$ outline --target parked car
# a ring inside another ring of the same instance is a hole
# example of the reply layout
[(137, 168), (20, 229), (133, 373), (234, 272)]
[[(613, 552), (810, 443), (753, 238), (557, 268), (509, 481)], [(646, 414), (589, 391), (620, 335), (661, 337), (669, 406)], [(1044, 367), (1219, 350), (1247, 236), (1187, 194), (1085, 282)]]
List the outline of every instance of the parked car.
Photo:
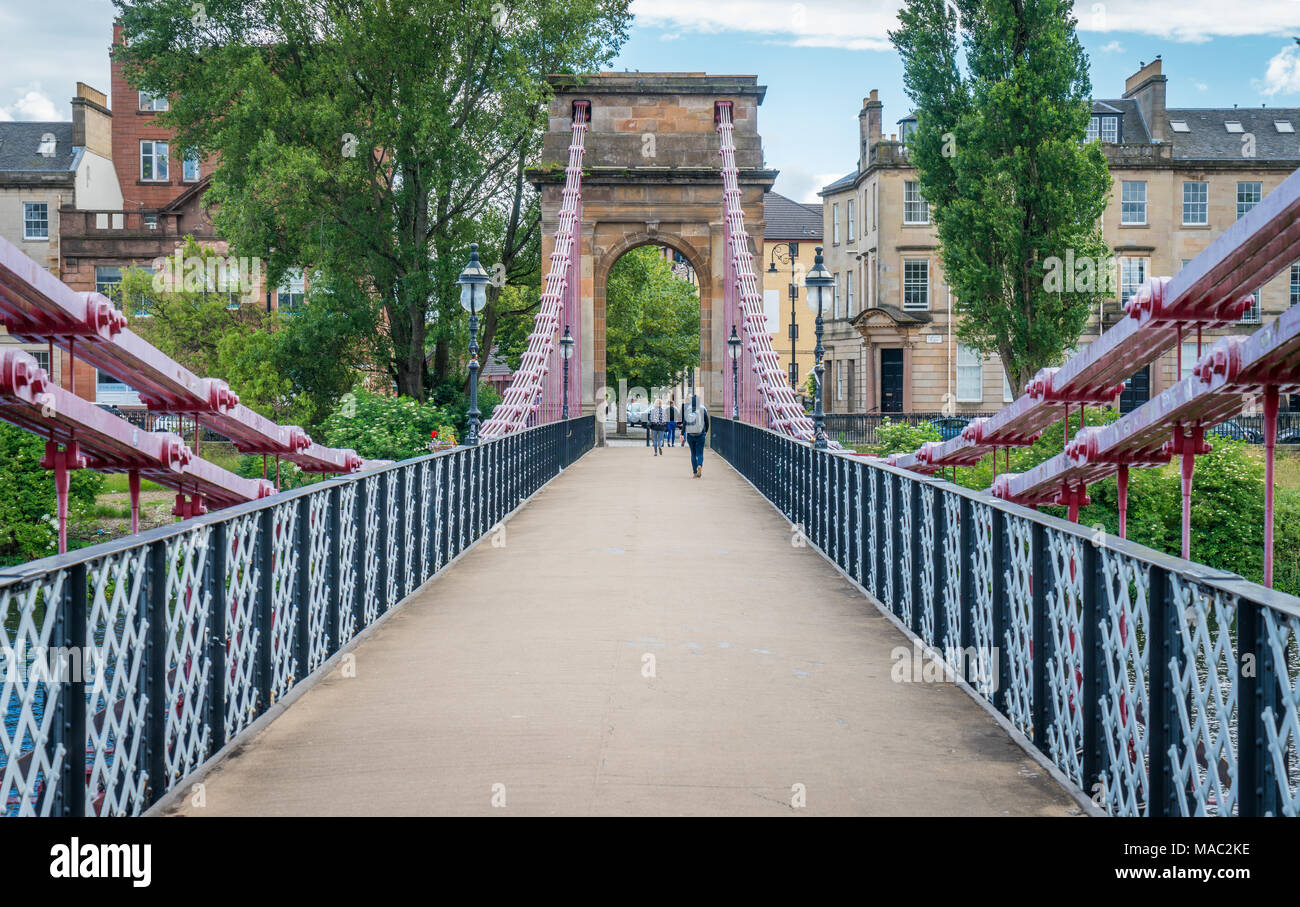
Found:
[(928, 425), (936, 429), (943, 441), (948, 441), (958, 437), (970, 420), (966, 417), (938, 417), (929, 421)]
[(627, 404), (626, 411), (626, 424), (630, 426), (643, 426), (648, 427), (647, 416), (651, 408), (650, 404), (645, 401), (632, 401)]
[(1245, 426), (1234, 420), (1228, 420), (1212, 428), (1211, 434), (1224, 438), (1256, 444), (1263, 443), (1264, 438), (1262, 432), (1256, 429)]
[(1279, 432), (1277, 442), (1281, 444), (1300, 444), (1300, 427)]

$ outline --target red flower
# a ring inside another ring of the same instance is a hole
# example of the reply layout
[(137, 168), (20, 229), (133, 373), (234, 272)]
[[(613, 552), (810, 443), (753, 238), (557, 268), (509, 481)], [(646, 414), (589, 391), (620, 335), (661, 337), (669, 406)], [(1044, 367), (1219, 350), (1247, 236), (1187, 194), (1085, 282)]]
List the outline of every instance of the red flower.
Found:
[(431, 438), (436, 439), (438, 434), (437, 430), (432, 430), (431, 433)]

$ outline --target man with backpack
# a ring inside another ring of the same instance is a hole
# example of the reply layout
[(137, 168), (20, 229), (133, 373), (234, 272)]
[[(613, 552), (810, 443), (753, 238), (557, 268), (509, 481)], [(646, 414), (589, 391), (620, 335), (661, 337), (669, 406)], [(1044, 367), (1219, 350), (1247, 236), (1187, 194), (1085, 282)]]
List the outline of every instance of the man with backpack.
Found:
[(709, 428), (709, 417), (706, 407), (698, 402), (698, 396), (692, 395), (691, 404), (683, 408), (684, 422), (684, 435), (690, 448), (691, 463), (694, 477), (701, 477), (703, 456), (706, 435)]

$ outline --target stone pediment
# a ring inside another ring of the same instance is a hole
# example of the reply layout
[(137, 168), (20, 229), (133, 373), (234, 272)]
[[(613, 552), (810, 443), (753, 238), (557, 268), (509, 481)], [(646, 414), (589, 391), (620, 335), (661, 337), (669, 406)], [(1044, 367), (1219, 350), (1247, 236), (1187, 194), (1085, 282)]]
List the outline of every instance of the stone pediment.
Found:
[(910, 330), (929, 323), (933, 320), (928, 312), (911, 312), (892, 305), (884, 304), (865, 309), (852, 319), (851, 323), (861, 332), (867, 332), (873, 329)]

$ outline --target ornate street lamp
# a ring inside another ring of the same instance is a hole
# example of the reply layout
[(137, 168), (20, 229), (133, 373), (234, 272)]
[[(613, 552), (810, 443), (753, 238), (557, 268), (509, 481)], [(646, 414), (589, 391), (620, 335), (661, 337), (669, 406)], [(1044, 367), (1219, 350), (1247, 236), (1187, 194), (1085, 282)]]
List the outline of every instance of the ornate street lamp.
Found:
[(481, 414), (477, 405), (477, 384), (479, 369), (477, 335), (477, 316), (484, 306), (489, 275), (479, 261), (477, 244), (471, 244), (469, 261), (461, 273), (457, 282), (461, 288), (461, 304), (469, 314), (469, 339), (470, 407), (468, 413), (468, 428), (466, 445), (478, 445), (478, 428)]
[(561, 353), (563, 361), (563, 394), (562, 417), (563, 421), (569, 419), (568, 389), (569, 371), (569, 363), (572, 356), (575, 341), (570, 333), (570, 328), (566, 324), (563, 336), (560, 341)]
[(733, 379), (733, 419), (739, 420), (738, 373), (738, 364), (741, 354), (741, 341), (738, 336), (736, 327), (734, 324), (728, 342), (729, 354), (732, 361)]
[(796, 343), (798, 335), (795, 306), (798, 298), (798, 286), (796, 280), (796, 267), (800, 245), (796, 242), (782, 242), (773, 245), (768, 274), (777, 274), (777, 261), (790, 265), (790, 281), (788, 287), (788, 292), (791, 308), (791, 318), (788, 330), (791, 347), (791, 356), (789, 368), (789, 378), (791, 389), (797, 391), (798, 373), (796, 358)]
[(814, 448), (825, 449), (827, 445), (824, 428), (823, 391), (823, 381), (824, 367), (822, 361), (824, 350), (822, 342), (824, 327), (823, 316), (824, 304), (830, 301), (834, 278), (825, 267), (822, 254), (823, 247), (817, 245), (814, 265), (805, 278), (804, 284), (808, 291), (806, 300), (810, 310), (816, 317), (815, 373), (816, 389), (815, 407), (813, 415), (814, 427)]

